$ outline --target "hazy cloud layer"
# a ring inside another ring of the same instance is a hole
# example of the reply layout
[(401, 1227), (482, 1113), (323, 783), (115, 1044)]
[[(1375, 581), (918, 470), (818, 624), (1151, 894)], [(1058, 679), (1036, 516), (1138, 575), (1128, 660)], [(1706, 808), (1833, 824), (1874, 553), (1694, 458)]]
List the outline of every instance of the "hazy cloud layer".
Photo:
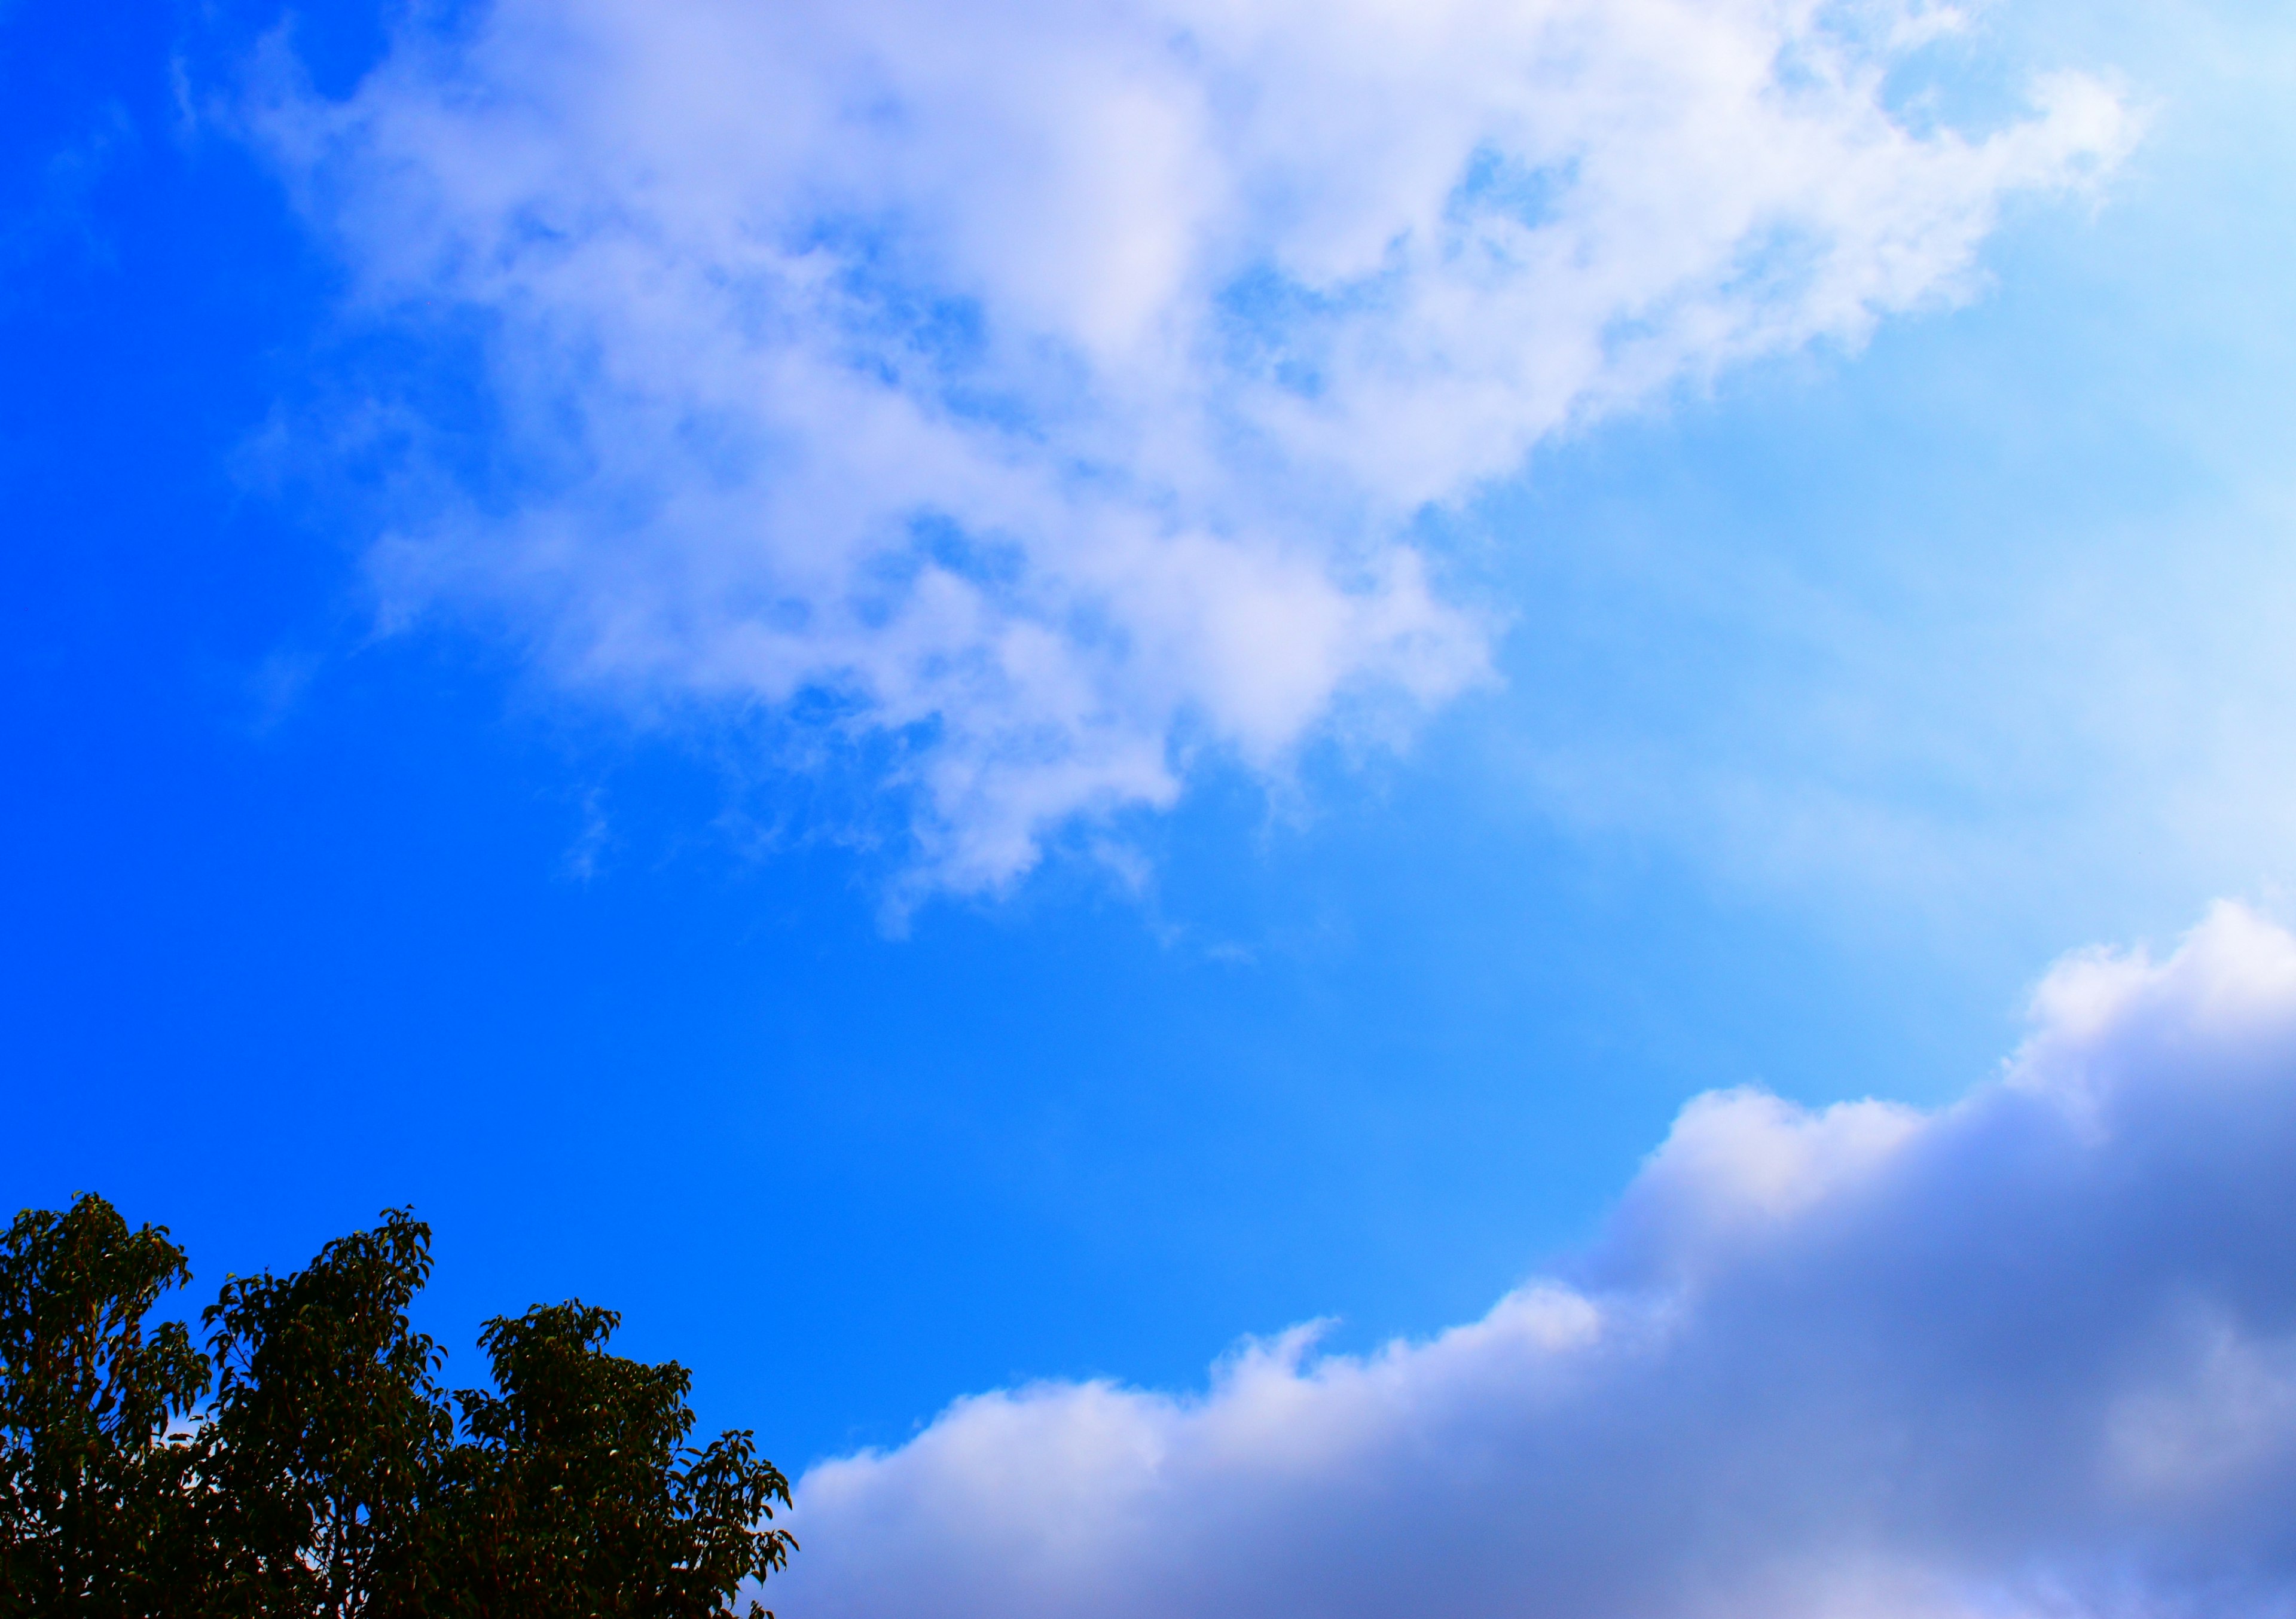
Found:
[(799, 1490), (805, 1554), (776, 1596), (818, 1619), (954, 1617), (1570, 1615), (1570, 1619), (1903, 1619), (2038, 1615), (2276, 1615), (2296, 1611), (2296, 939), (2244, 910), (2222, 906), (2168, 960), (2090, 953), (2062, 962), (2037, 993), (2035, 1033), (1999, 1080), (1936, 1114), (1873, 1101), (1809, 1112), (1752, 1091), (1709, 1094), (1688, 1106), (1575, 1277), (1526, 1285), (1477, 1323), (1365, 1357), (1316, 1357), (1309, 1332), (1247, 1347), (1195, 1398), (1060, 1383), (960, 1401), (906, 1447), (817, 1466)]
[(1864, 334), (1877, 316), (1956, 293), (2005, 194), (2079, 184), (2119, 155), (2130, 130), (2119, 102), (2085, 78), (2047, 79), (2015, 122), (1971, 134), (1892, 114), (1884, 76), (1957, 17), (1919, 3), (1822, 7), (1801, 0), (1138, 0), (758, 6), (730, 0), (504, 0), (452, 39), (414, 31), (346, 102), (283, 90), (265, 127), (379, 316), (481, 353), (492, 395), (487, 476), (456, 475), (377, 554), (393, 611), (476, 607), (530, 642), (564, 678), (642, 705), (766, 707), (872, 749), (914, 798), (924, 868), (955, 887), (993, 886), (1029, 865), (1046, 830), (1074, 816), (1171, 801), (1192, 751), (1213, 747), (1268, 769), (1333, 716), (1434, 703), (1483, 675), (1488, 623), (1443, 598), (1410, 534), (1414, 515), (1513, 468), (1545, 435), (1744, 357)]

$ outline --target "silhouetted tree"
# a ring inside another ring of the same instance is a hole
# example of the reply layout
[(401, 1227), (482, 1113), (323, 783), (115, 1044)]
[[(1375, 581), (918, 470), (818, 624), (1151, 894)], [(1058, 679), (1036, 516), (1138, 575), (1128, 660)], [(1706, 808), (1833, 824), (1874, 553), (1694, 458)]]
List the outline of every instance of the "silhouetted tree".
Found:
[(187, 1415), (208, 1385), (209, 1369), (182, 1322), (167, 1323), (147, 1336), (143, 1322), (162, 1294), (191, 1279), (184, 1257), (161, 1226), (133, 1230), (102, 1198), (82, 1194), (65, 1212), (24, 1210), (0, 1239), (0, 1610), (10, 1614), (140, 1615), (167, 1609), (180, 1574), (187, 1447), (167, 1441), (170, 1419)]
[(217, 1374), (214, 1403), (193, 1445), (202, 1611), (233, 1616), (323, 1615), (333, 1618), (422, 1613), (432, 1584), (423, 1555), (425, 1511), (440, 1494), (454, 1443), (454, 1415), (433, 1376), (444, 1358), (430, 1337), (413, 1330), (408, 1311), (431, 1271), (430, 1228), (406, 1210), (387, 1211), (379, 1227), (331, 1241), (304, 1271), (228, 1280), (203, 1316)]
[(471, 1389), (458, 1394), (471, 1441), (456, 1451), (452, 1509), (440, 1517), (454, 1536), (451, 1553), (439, 1559), (443, 1579), (470, 1614), (644, 1615), (699, 1619), (723, 1612), (724, 1595), (783, 1566), (793, 1542), (785, 1532), (763, 1527), (775, 1502), (788, 1504), (787, 1480), (756, 1453), (750, 1432), (728, 1432), (699, 1451), (685, 1446), (695, 1419), (685, 1402), (691, 1376), (676, 1363), (651, 1365), (604, 1353), (619, 1317), (615, 1312), (571, 1302), (489, 1321), (481, 1336), (499, 1394)]
[(770, 1520), (790, 1500), (787, 1480), (740, 1430), (693, 1448), (689, 1374), (674, 1361), (652, 1366), (607, 1353), (616, 1313), (572, 1301), (488, 1321), (481, 1335), (496, 1387), (445, 1394), (437, 1381), (443, 1353), (412, 1325), (411, 1306), (431, 1272), (430, 1229), (406, 1210), (386, 1211), (378, 1227), (329, 1242), (305, 1271), (229, 1279), (203, 1316), (210, 1354), (201, 1355), (183, 1323), (143, 1327), (161, 1295), (191, 1280), (184, 1255), (154, 1226), (133, 1231), (102, 1198), (82, 1195), (66, 1212), (25, 1211), (0, 1243), (0, 1615), (208, 1619), (725, 1619), (744, 1585), (783, 1567), (795, 1542)]

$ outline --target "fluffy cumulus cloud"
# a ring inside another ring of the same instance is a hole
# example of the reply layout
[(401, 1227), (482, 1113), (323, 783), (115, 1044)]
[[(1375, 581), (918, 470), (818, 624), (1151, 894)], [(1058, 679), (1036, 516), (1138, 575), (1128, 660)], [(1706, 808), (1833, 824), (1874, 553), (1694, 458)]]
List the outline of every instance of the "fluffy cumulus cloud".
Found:
[(2076, 76), (2042, 79), (2015, 118), (1961, 130), (1894, 106), (1890, 74), (1957, 17), (1917, 0), (1011, 0), (756, 4), (746, 0), (499, 0), (449, 32), (416, 23), (347, 98), (283, 90), (263, 120), (268, 139), (349, 263), (366, 313), (479, 358), (485, 446), (439, 454), (376, 561), (395, 611), (478, 610), (527, 641), (557, 675), (649, 711), (744, 709), (849, 744), (914, 804), (922, 868), (961, 888), (1008, 880), (1063, 822), (1173, 800), (1189, 759), (1207, 750), (1277, 771), (1308, 735), (1423, 708), (1481, 677), (1491, 617), (1445, 597), (1414, 522), (1515, 467), (1546, 436), (1741, 360), (1823, 339), (1857, 342), (1878, 317), (1956, 294), (2005, 196), (2083, 184), (2126, 146), (2129, 121), (2111, 93)]
[(819, 1619), (968, 1617), (1568, 1615), (1572, 1619), (1977, 1619), (1977, 1615), (2256, 1615), (2296, 1613), (2296, 939), (2250, 912), (2223, 906), (2169, 959), (2092, 953), (2062, 963), (2038, 991), (2036, 1031), (1997, 1082), (1936, 1113), (1867, 1101), (1809, 1111), (1752, 1091), (1711, 1094), (1689, 1105), (1572, 1276), (1524, 1286), (1477, 1323), (1362, 1357), (1316, 1355), (1309, 1332), (1247, 1346), (1193, 1398), (1096, 1384), (1038, 1386), (961, 1401), (901, 1449), (816, 1466), (799, 1490), (805, 1555), (775, 1595)]

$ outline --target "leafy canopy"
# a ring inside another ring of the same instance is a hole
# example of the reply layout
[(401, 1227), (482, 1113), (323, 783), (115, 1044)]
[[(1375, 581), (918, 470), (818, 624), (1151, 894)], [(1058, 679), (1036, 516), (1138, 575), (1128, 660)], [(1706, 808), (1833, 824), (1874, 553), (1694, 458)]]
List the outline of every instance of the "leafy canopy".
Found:
[(574, 1300), (489, 1321), (480, 1336), (495, 1386), (444, 1394), (441, 1350), (411, 1325), (411, 1308), (431, 1271), (430, 1229), (406, 1210), (385, 1211), (379, 1226), (331, 1241), (302, 1271), (230, 1279), (202, 1315), (208, 1353), (199, 1353), (184, 1324), (143, 1325), (163, 1295), (191, 1281), (184, 1255), (158, 1226), (132, 1231), (104, 1199), (83, 1194), (65, 1212), (24, 1211), (0, 1240), (0, 1613), (353, 1619), (723, 1619), (742, 1590), (783, 1566), (795, 1541), (771, 1520), (790, 1500), (787, 1480), (738, 1429), (694, 1448), (689, 1374), (674, 1361), (652, 1366), (608, 1352), (619, 1315)]

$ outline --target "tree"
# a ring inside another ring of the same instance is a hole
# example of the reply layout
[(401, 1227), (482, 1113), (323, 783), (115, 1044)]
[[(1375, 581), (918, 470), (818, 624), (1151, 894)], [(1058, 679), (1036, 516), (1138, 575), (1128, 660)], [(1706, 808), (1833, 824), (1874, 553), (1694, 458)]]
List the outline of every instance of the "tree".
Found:
[(334, 1619), (422, 1612), (433, 1582), (424, 1555), (424, 1515), (440, 1492), (454, 1441), (454, 1417), (434, 1377), (444, 1357), (430, 1338), (412, 1329), (409, 1309), (431, 1271), (430, 1229), (405, 1209), (386, 1212), (379, 1227), (330, 1241), (304, 1271), (230, 1279), (203, 1316), (218, 1374), (214, 1405), (193, 1445), (203, 1611), (222, 1615), (324, 1615)]
[(701, 1619), (726, 1612), (722, 1600), (749, 1578), (761, 1579), (783, 1566), (794, 1541), (786, 1532), (761, 1526), (789, 1497), (786, 1478), (756, 1453), (750, 1432), (728, 1432), (699, 1451), (685, 1446), (695, 1419), (686, 1402), (691, 1376), (675, 1362), (652, 1366), (605, 1353), (604, 1345), (620, 1322), (617, 1313), (573, 1301), (489, 1321), (481, 1335), (499, 1393), (467, 1389), (458, 1394), (472, 1442), (457, 1451), (454, 1508), (444, 1517), (455, 1537), (444, 1581), (472, 1615), (522, 1614)]
[(162, 1227), (132, 1231), (102, 1199), (84, 1196), (63, 1214), (27, 1210), (0, 1246), (0, 1614), (289, 1619), (729, 1619), (742, 1587), (783, 1566), (795, 1541), (769, 1523), (790, 1488), (742, 1430), (693, 1449), (689, 1374), (675, 1362), (650, 1365), (606, 1353), (619, 1317), (576, 1300), (488, 1321), (481, 1336), (496, 1386), (446, 1396), (437, 1381), (443, 1353), (412, 1324), (412, 1305), (431, 1272), (430, 1229), (404, 1208), (326, 1246), (305, 1271), (230, 1279), (203, 1316), (212, 1360), (199, 1354), (181, 1322), (144, 1333), (144, 1317), (191, 1272)]
[(144, 1321), (163, 1293), (190, 1282), (185, 1257), (162, 1227), (130, 1228), (102, 1198), (82, 1193), (62, 1212), (24, 1210), (0, 1239), (0, 1613), (120, 1616), (163, 1612), (172, 1599), (182, 1555), (180, 1504), (185, 1493), (185, 1446), (168, 1443), (169, 1420), (188, 1415), (207, 1387), (209, 1370), (183, 1323), (168, 1323), (146, 1336)]

